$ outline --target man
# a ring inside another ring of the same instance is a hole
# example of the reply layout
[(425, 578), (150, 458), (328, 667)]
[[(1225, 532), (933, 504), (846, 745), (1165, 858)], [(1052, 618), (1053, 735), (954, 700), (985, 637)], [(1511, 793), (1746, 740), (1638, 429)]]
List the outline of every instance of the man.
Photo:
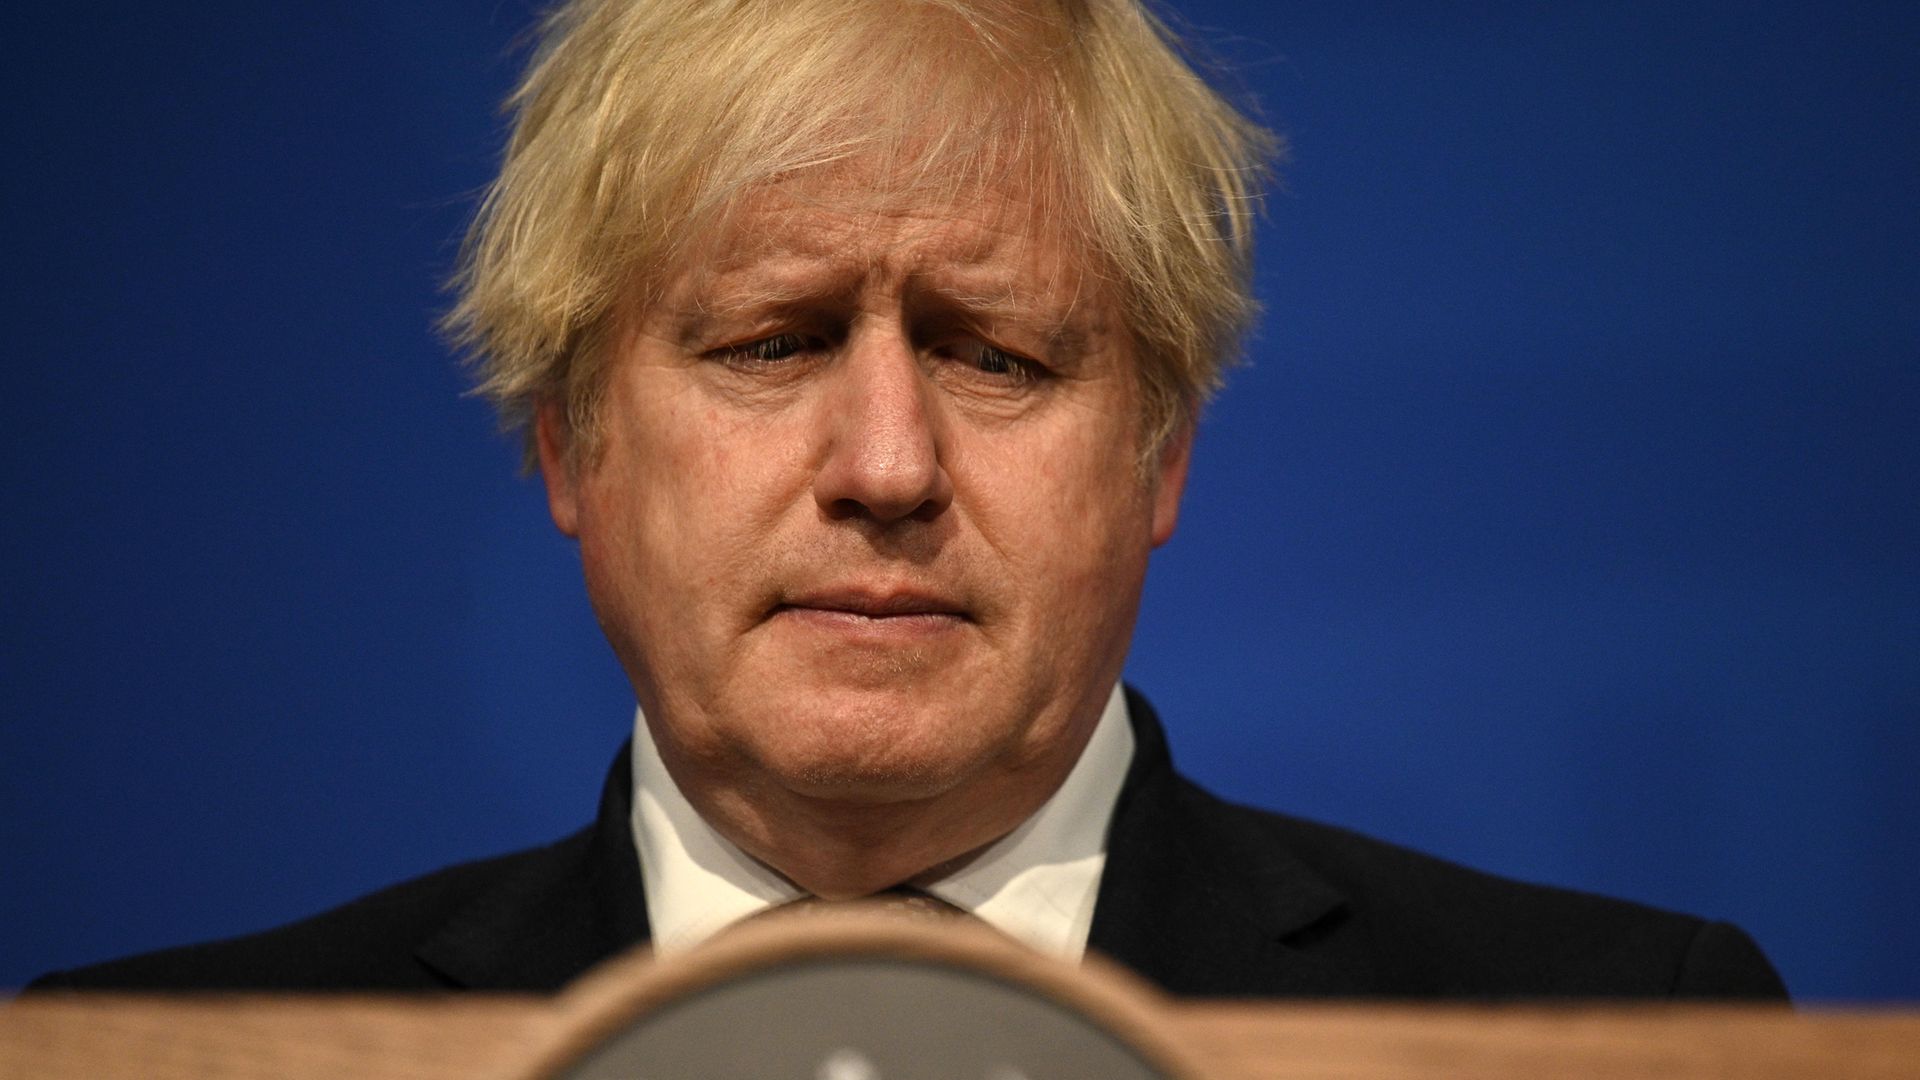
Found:
[(554, 989), (624, 947), (688, 948), (746, 917), (807, 897), (840, 901), (911, 889), (1062, 957), (1104, 951), (1178, 994), (1440, 996), (1780, 996), (1778, 977), (1738, 929), (1630, 905), (1501, 881), (1340, 831), (1220, 803), (1174, 773), (1151, 708), (1118, 686), (1150, 551), (1173, 534), (1196, 415), (1247, 319), (1251, 186), (1273, 144), (1192, 75), (1163, 29), (1132, 0), (575, 0), (553, 15), (522, 89), (505, 166), (471, 234), (451, 328), (481, 358), (484, 387), (528, 437), (558, 528), (578, 540), (590, 599), (639, 699), (634, 741), (616, 762), (595, 826), (554, 846), (442, 871), (278, 931), (55, 975), (45, 986), (309, 989)]

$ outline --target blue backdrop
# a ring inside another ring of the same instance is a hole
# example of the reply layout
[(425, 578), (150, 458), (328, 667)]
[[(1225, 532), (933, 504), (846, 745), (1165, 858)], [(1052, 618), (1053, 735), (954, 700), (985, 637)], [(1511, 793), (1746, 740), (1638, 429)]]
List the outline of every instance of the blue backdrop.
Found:
[[(1157, 557), (1129, 675), (1159, 703), (1186, 769), (1234, 797), (1352, 825), (1486, 868), (1736, 919), (1760, 937), (1798, 994), (1815, 999), (1920, 998), (1920, 497), (1920, 232), (1915, 58), (1920, 8), (1908, 3), (1297, 3), (1190, 3), (1182, 8), (1295, 148), (1264, 228), (1260, 285), (1270, 316), (1202, 432), (1181, 535)], [(192, 4), (10, 5), (0, 19), (6, 393), (0, 399), (8, 512), (0, 523), (0, 986), (49, 967), (281, 922), (425, 868), (555, 837), (586, 819), (631, 700), (586, 608), (574, 555), (430, 328), (461, 226), (492, 167), (530, 8), (519, 0), (354, 0), (296, 5), (204, 1)]]

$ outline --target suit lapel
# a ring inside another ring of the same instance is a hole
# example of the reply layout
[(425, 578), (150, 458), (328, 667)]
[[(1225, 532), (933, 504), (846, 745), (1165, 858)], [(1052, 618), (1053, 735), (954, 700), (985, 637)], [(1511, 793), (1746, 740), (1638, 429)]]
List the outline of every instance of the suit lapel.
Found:
[(1136, 752), (1110, 828), (1108, 858), (1097, 901), (1089, 944), (1175, 994), (1201, 996), (1343, 996), (1363, 993), (1372, 973), (1358, 968), (1349, 956), (1337, 964), (1316, 952), (1317, 930), (1340, 921), (1346, 901), (1334, 886), (1276, 845), (1256, 813), (1221, 802), (1175, 773), (1158, 719), (1143, 698), (1129, 688), (1128, 703), (1136, 734)]
[(416, 957), (458, 988), (502, 991), (555, 991), (601, 961), (647, 940), (649, 932), (638, 860), (630, 833), (631, 780), (630, 749), (621, 747), (606, 782), (595, 823), (586, 830), (537, 853), (513, 874), (492, 885), (439, 927), (415, 952)]

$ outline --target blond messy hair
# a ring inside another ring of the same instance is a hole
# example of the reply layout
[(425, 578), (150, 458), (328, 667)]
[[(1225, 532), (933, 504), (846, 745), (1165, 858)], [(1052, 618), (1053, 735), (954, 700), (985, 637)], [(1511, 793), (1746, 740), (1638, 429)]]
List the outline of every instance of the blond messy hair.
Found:
[(565, 0), (543, 23), (534, 60), (508, 104), (514, 123), (503, 166), (470, 228), (453, 285), (457, 299), (443, 326), (476, 359), (480, 391), (494, 401), (508, 430), (526, 430), (541, 401), (564, 404), (573, 455), (593, 452), (609, 334), (616, 305), (650, 303), (681, 266), (688, 247), (752, 190), (779, 179), (844, 162), (878, 161), (895, 185), (874, 197), (951, 198), (981, 184), (1024, 188), (1036, 219), (1064, 230), (1119, 305), (1139, 357), (1145, 457), (1151, 457), (1217, 386), (1256, 307), (1250, 293), (1252, 217), (1261, 177), (1279, 142), (1210, 89), (1182, 58), (1175, 36), (1136, 0)]

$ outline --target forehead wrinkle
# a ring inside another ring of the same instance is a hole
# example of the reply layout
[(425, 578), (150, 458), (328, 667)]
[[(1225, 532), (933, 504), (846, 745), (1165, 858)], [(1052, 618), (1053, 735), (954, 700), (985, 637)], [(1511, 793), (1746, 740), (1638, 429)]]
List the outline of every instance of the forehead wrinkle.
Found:
[[(810, 262), (805, 268), (792, 271), (755, 267), (739, 273), (718, 276), (709, 280), (699, 294), (701, 306), (705, 310), (728, 314), (755, 307), (792, 304), (802, 300), (853, 291), (846, 285), (833, 286), (834, 280), (846, 281), (854, 275), (835, 273), (831, 267), (821, 262)], [(829, 282), (828, 287), (822, 288), (822, 282)]]
[(1087, 267), (1075, 266), (1058, 238), (1034, 218), (1033, 207), (982, 190), (973, 198), (938, 200), (932, 205), (846, 205), (812, 185), (777, 184), (749, 194), (722, 223), (704, 258), (695, 260), (686, 279), (687, 311), (719, 318), (767, 308), (793, 307), (810, 302), (853, 302), (861, 292), (926, 297), (984, 319), (1029, 328), (1056, 343), (1083, 343), (1105, 329), (1083, 322), (1101, 317), (1101, 306), (1088, 297)]
[[(694, 268), (686, 281), (694, 311), (724, 315), (755, 308), (831, 299), (847, 299), (875, 285), (890, 293), (904, 292), (929, 279), (945, 279), (955, 272), (970, 276), (973, 268), (993, 262), (1000, 244), (992, 241), (954, 245), (913, 241), (905, 244), (810, 242), (839, 230), (794, 230), (806, 238), (792, 250), (777, 237), (765, 235), (763, 241), (729, 252), (707, 266)], [(958, 286), (932, 286), (934, 290), (972, 307), (1012, 309), (1027, 302), (1017, 286), (1018, 273), (984, 272), (997, 296)], [(953, 233), (946, 223), (938, 223), (941, 233)]]
[(896, 191), (887, 183), (877, 183), (861, 170), (834, 170), (820, 174), (784, 179), (746, 194), (726, 223), (730, 254), (751, 259), (771, 250), (840, 257), (851, 251), (908, 252), (910, 260), (932, 251), (944, 261), (970, 263), (984, 261), (1009, 240), (1030, 237), (1034, 231), (1034, 209), (982, 186), (933, 198), (917, 197), (912, 187)]

